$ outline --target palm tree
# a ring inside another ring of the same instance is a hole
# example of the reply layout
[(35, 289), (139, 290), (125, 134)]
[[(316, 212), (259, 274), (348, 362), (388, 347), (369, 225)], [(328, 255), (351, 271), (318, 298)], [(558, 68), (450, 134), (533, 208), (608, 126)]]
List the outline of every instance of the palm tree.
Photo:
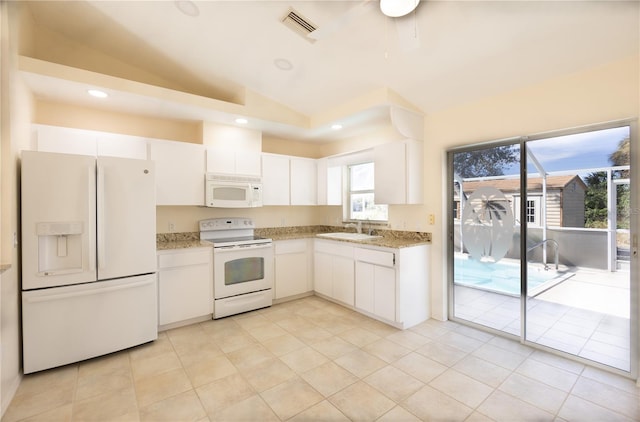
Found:
[(513, 234), (514, 220), (509, 201), (500, 190), (493, 187), (481, 187), (471, 194), (465, 204), (462, 216), (462, 234), (464, 243), (472, 258), (480, 260), (497, 262), (505, 256), (510, 247)]

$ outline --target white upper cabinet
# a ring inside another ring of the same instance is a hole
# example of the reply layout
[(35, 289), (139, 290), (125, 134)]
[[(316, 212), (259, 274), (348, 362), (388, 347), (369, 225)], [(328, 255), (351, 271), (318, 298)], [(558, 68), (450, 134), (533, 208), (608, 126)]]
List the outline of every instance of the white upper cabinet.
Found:
[(206, 172), (236, 175), (242, 175), (261, 176), (261, 153), (249, 151), (237, 151), (214, 147), (208, 147), (206, 151)]
[(317, 173), (316, 160), (306, 158), (283, 155), (264, 153), (262, 159), (263, 205), (317, 205)]
[(317, 174), (316, 159), (290, 157), (290, 205), (317, 205)]
[(116, 134), (102, 133), (97, 136), (97, 155), (100, 156), (115, 157), (146, 160), (148, 157), (148, 140), (140, 137)]
[(376, 146), (374, 150), (375, 178), (375, 199), (378, 204), (423, 204), (423, 149), (422, 142), (407, 139), (401, 142), (392, 142)]
[(71, 128), (43, 125), (34, 125), (34, 149), (40, 151), (95, 156), (141, 159), (148, 160), (147, 139), (135, 136), (103, 132)]
[(328, 158), (317, 159), (317, 205), (342, 205), (342, 167), (338, 166), (332, 166)]
[(156, 197), (157, 205), (195, 205), (200, 206), (204, 205), (205, 156), (205, 148), (201, 145), (170, 141), (152, 140), (150, 143), (151, 159), (156, 162)]
[(34, 125), (34, 149), (38, 151), (60, 153), (97, 156), (97, 132), (70, 128), (42, 125)]
[(289, 160), (288, 156), (272, 154), (262, 154), (262, 172), (263, 194), (263, 205), (267, 206), (272, 205), (290, 205), (290, 181)]

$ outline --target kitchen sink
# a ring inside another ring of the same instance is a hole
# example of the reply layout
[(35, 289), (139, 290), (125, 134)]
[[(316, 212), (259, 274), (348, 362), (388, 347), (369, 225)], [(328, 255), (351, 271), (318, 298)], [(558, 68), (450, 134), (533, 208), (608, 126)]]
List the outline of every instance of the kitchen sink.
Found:
[(370, 235), (362, 233), (340, 232), (336, 232), (332, 233), (321, 233), (316, 236), (321, 237), (334, 239), (345, 240), (360, 241), (376, 239), (380, 238), (383, 236), (375, 235)]

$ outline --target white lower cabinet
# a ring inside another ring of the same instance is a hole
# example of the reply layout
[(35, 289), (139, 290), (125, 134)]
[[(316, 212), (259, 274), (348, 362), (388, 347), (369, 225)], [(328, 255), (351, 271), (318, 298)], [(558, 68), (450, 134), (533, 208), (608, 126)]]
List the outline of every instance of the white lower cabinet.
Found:
[(213, 279), (212, 248), (208, 247), (198, 248), (163, 250), (158, 251), (158, 302), (159, 326), (170, 328), (184, 322), (190, 322), (196, 318), (211, 317), (213, 310)]
[(355, 307), (390, 321), (396, 321), (395, 292), (395, 269), (362, 262), (356, 262), (356, 279), (355, 284), (356, 294)]
[(314, 264), (314, 290), (318, 293), (345, 304), (353, 307), (355, 299), (354, 278), (354, 258), (353, 260), (354, 247), (345, 242), (319, 240), (315, 239)]
[(429, 274), (429, 255), (428, 244), (397, 249), (369, 247), (364, 248), (356, 247), (354, 252), (355, 266), (355, 309), (368, 315), (402, 329), (407, 329), (430, 318)]
[(275, 278), (274, 299), (280, 299), (303, 294), (308, 293), (312, 291), (311, 279), (312, 257), (309, 246), (310, 239), (296, 239), (294, 240), (282, 240), (274, 242)]

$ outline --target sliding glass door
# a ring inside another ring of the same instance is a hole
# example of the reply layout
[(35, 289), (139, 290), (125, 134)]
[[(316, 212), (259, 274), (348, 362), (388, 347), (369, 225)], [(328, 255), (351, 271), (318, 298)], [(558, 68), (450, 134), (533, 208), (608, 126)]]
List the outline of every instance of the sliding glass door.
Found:
[(450, 221), (451, 239), (450, 270), (453, 275), (452, 286), (452, 312), (454, 317), (517, 336), (521, 336), (521, 258), (519, 244), (521, 229), (513, 206), (515, 198), (520, 196), (520, 173), (521, 143), (508, 142), (487, 147), (461, 150), (450, 153), (451, 181), (453, 189), (451, 193), (452, 214)]
[(628, 372), (631, 372), (631, 270), (630, 265), (631, 235), (631, 193), (630, 126), (629, 125), (532, 140), (526, 143), (528, 176), (527, 198), (540, 197), (530, 213), (540, 215), (540, 220), (527, 225), (527, 258), (528, 262), (526, 340)]
[(465, 321), (518, 337), (524, 342), (536, 344), (626, 372), (635, 374), (637, 318), (637, 283), (632, 283), (634, 249), (637, 245), (635, 232), (637, 201), (635, 197), (631, 155), (633, 133), (630, 124), (619, 124), (584, 131), (529, 138), (497, 145), (449, 151), (450, 243), (449, 247), (450, 315), (454, 320)]

